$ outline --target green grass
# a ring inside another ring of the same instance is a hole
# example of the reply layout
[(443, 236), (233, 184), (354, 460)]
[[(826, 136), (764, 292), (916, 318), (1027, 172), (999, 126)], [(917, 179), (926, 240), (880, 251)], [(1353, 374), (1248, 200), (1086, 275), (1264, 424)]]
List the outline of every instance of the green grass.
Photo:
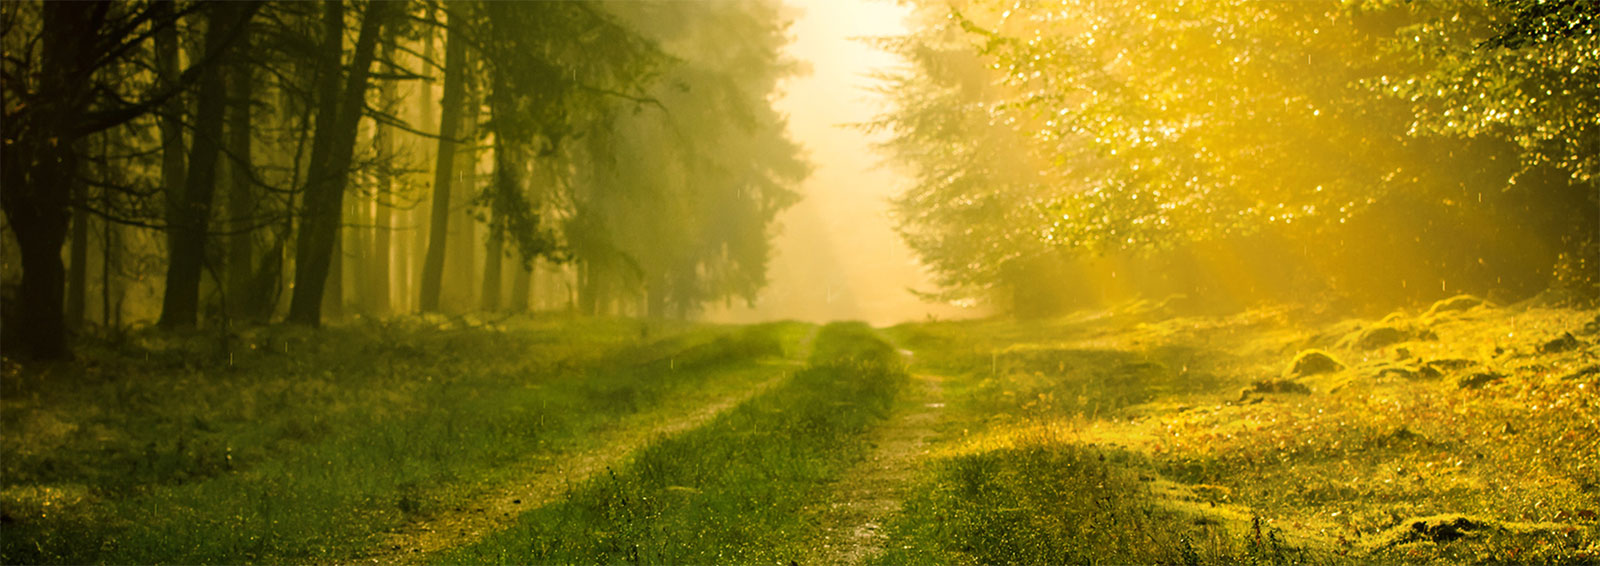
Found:
[[(368, 556), (397, 527), (449, 522), (539, 470), (597, 454), (617, 454), (619, 463), (518, 515), (499, 515), (492, 532), (428, 558), (447, 563), (803, 563), (846, 525), (819, 508), (856, 495), (844, 477), (875, 449), (868, 441), (892, 410), (931, 430), (910, 483), (870, 497), (902, 498), (897, 515), (868, 518), (887, 536), (860, 542), (873, 563), (1450, 564), (1592, 564), (1600, 559), (1600, 317), (1592, 310), (1485, 308), (1373, 320), (1330, 320), (1279, 307), (1220, 317), (1171, 318), (1129, 311), (1028, 322), (997, 320), (907, 324), (879, 332), (860, 324), (777, 324), (743, 327), (549, 317), (494, 322), (416, 318), (319, 330), (271, 326), (237, 335), (138, 332), (127, 343), (91, 345), (77, 363), (5, 369), (1, 380), (0, 563), (337, 562)], [(1285, 375), (1291, 360), (1308, 349), (1325, 350), (1344, 366), (1311, 377)], [(1401, 342), (1377, 346), (1360, 340), (1378, 325), (1405, 330)], [(909, 372), (930, 373), (927, 396), (899, 395)], [(911, 368), (886, 340), (914, 351)]]
[(779, 324), (741, 329), (659, 324), (646, 331), (634, 320), (512, 320), (505, 329), (439, 329), (420, 320), (325, 329), (270, 328), (235, 338), (226, 357), (210, 336), (143, 335), (136, 344), (89, 351), (79, 363), (47, 369), (8, 370), (4, 386), (4, 481), (0, 497), (7, 519), (0, 542), (0, 563), (281, 562), (348, 558), (376, 540), (375, 533), (452, 506), (500, 481), (512, 462), (590, 449), (589, 439), (604, 428), (636, 426), (655, 411), (692, 405), (751, 386), (780, 370), (757, 362), (793, 349), (805, 325)]
[(885, 553), (873, 559), (877, 564), (1273, 564), (1322, 562), (1327, 559), (1288, 544), (1280, 531), (1224, 523), (1170, 504), (1156, 495), (1155, 477), (1141, 457), (1127, 452), (1074, 444), (997, 449), (937, 461), (919, 493), (905, 504)]
[[(1230, 317), (1153, 320), (1119, 313), (1037, 322), (993, 320), (902, 325), (888, 334), (917, 353), (914, 370), (944, 374), (950, 409), (945, 443), (926, 464), (922, 479), (899, 517), (892, 522), (881, 563), (1199, 563), (1592, 564), (1600, 560), (1600, 494), (1599, 372), (1589, 371), (1600, 353), (1594, 311), (1480, 309), (1440, 317), (1391, 315), (1389, 321), (1437, 334), (1366, 350), (1354, 338), (1375, 321), (1309, 319), (1285, 310), (1251, 311)], [(1295, 379), (1311, 393), (1256, 392), (1251, 383), (1280, 378), (1293, 355), (1308, 348), (1325, 348), (1349, 367), (1333, 373)], [(1383, 373), (1387, 368), (1431, 360), (1467, 366), (1435, 379), (1409, 380)], [(1492, 371), (1505, 377), (1477, 389), (1458, 385), (1461, 374)], [(1578, 346), (1556, 352), (1544, 345), (1571, 330)]]
[(784, 563), (807, 556), (818, 529), (805, 515), (803, 508), (864, 451), (860, 436), (886, 413), (904, 379), (896, 353), (860, 324), (833, 324), (821, 330), (810, 365), (785, 382), (698, 429), (662, 441), (643, 450), (624, 467), (577, 487), (564, 501), (524, 514), (513, 528), (440, 558), (441, 563), (659, 563), (663, 564)]

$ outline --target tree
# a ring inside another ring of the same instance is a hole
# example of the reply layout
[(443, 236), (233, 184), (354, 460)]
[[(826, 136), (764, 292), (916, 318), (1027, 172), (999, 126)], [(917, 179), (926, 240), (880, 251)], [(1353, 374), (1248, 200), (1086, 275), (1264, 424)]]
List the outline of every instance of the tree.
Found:
[[(923, 3), (924, 29), (884, 44), (913, 60), (911, 74), (888, 77), (885, 87), (897, 106), (875, 126), (894, 135), (887, 148), (919, 181), (897, 205), (907, 240), (957, 293), (1006, 287), (1005, 280), (1039, 279), (1039, 266), (1109, 255), (1153, 265), (1213, 253), (1251, 258), (1229, 274), (1252, 293), (1269, 286), (1302, 296), (1313, 288), (1386, 300), (1418, 300), (1447, 281), (1482, 292), (1492, 286), (1527, 294), (1549, 282), (1528, 264), (1550, 260), (1562, 236), (1536, 226), (1592, 226), (1591, 214), (1572, 214), (1571, 182), (1556, 182), (1535, 170), (1528, 180), (1542, 188), (1519, 196), (1499, 189), (1518, 179), (1504, 164), (1515, 157), (1507, 136), (1436, 130), (1466, 124), (1454, 115), (1484, 102), (1483, 89), (1461, 91), (1477, 102), (1429, 100), (1453, 92), (1438, 80), (1474, 82), (1498, 72), (1486, 68), (1455, 74), (1440, 52), (1475, 51), (1487, 36), (1447, 30), (1480, 28), (1501, 9), (1485, 4), (1250, 2), (1179, 4), (1138, 0), (1065, 0), (1025, 4), (981, 1)], [(1578, 78), (1570, 82), (1541, 82), (1546, 89), (1588, 100)], [(1548, 114), (1527, 130), (1543, 133), (1556, 123), (1583, 124)], [(1540, 240), (1537, 247), (1507, 245), (1514, 230)], [(1552, 136), (1552, 140), (1584, 139), (1583, 125)], [(1311, 275), (1325, 270), (1342, 274), (1338, 283)], [(1581, 146), (1543, 153), (1582, 156)], [(1187, 292), (1193, 289), (1146, 287), (1152, 292)], [(1581, 103), (1561, 103), (1554, 108), (1588, 109)], [(1511, 70), (1520, 82), (1538, 75)], [(1577, 76), (1586, 66), (1562, 67)]]
[(315, 326), (321, 323), (323, 299), (342, 216), (343, 202), (360, 120), (364, 114), (368, 77), (382, 26), (391, 25), (391, 10), (398, 10), (401, 5), (387, 2), (374, 2), (366, 6), (345, 85), (340, 88), (338, 72), (343, 30), (343, 4), (337, 1), (329, 3), (325, 13), (324, 60), (319, 86), (320, 105), (317, 120), (317, 129), (306, 180), (299, 238), (297, 242), (295, 284), (288, 321)]
[(618, 18), (660, 45), (672, 57), (645, 93), (660, 111), (644, 111), (625, 100), (613, 103), (573, 155), (580, 167), (572, 183), (572, 209), (564, 231), (573, 256), (582, 265), (579, 302), (585, 312), (606, 313), (623, 304), (643, 304), (640, 312), (653, 316), (688, 317), (710, 302), (740, 299), (752, 302), (764, 284), (775, 215), (798, 200), (790, 187), (809, 173), (796, 145), (785, 136), (783, 119), (767, 103), (781, 80), (797, 69), (780, 55), (786, 35), (777, 3), (755, 2), (737, 6), (694, 4), (630, 4), (617, 7)]
[(895, 110), (863, 126), (869, 131), (889, 134), (878, 150), (911, 172), (915, 182), (893, 202), (899, 234), (932, 270), (941, 291), (932, 296), (948, 300), (975, 297), (1003, 298), (1012, 308), (1022, 311), (1040, 311), (1017, 297), (1038, 295), (1037, 286), (1051, 284), (1034, 266), (1048, 263), (1054, 251), (1037, 230), (1048, 223), (1043, 208), (1053, 193), (1037, 171), (1049, 162), (1030, 147), (1028, 135), (991, 114), (1010, 95), (1004, 87), (994, 83), (984, 58), (971, 45), (963, 30), (937, 12), (922, 15), (935, 23), (910, 37), (878, 39), (877, 44), (911, 62), (904, 70), (879, 75), (880, 89)]
[(176, 208), (170, 212), (169, 262), (160, 325), (167, 327), (190, 327), (196, 325), (199, 308), (199, 286), (206, 260), (205, 254), (222, 144), (227, 106), (226, 68), (223, 63), (228, 57), (229, 50), (260, 5), (260, 3), (224, 2), (209, 5), (204, 40), (205, 59), (215, 62), (200, 71), (196, 96), (195, 130), (182, 194), (169, 200)]
[(429, 237), (421, 276), (419, 306), (423, 312), (438, 312), (443, 274), (445, 245), (448, 232), (451, 191), (454, 175), (454, 168), (465, 86), (467, 42), (463, 36), (466, 25), (462, 18), (450, 16), (445, 38), (444, 88), (434, 171), (432, 205), (429, 226)]
[(52, 2), (35, 5), (5, 3), (5, 41), (12, 56), (5, 59), (4, 153), (0, 158), (0, 199), (22, 257), (19, 322), (29, 330), (23, 335), (25, 354), (41, 358), (70, 357), (63, 308), (65, 272), (59, 253), (65, 240), (80, 155), (79, 142), (87, 136), (144, 117), (169, 100), (215, 61), (197, 61), (168, 84), (97, 84), (98, 71), (128, 60), (156, 33), (172, 27), (180, 15), (162, 9), (163, 4), (127, 4), (99, 1), (91, 2)]
[(226, 201), (229, 233), (227, 239), (225, 308), (231, 318), (262, 318), (264, 298), (257, 292), (255, 231), (259, 213), (253, 172), (255, 165), (252, 158), (253, 134), (252, 106), (254, 102), (254, 72), (250, 58), (245, 55), (251, 48), (250, 29), (246, 28), (228, 64), (226, 80), (227, 99), (226, 152), (224, 163), (228, 172)]

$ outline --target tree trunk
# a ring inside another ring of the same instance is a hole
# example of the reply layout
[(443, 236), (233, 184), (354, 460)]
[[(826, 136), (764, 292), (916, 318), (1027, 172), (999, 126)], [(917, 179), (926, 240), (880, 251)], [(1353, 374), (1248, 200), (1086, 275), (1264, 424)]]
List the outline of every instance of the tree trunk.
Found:
[[(334, 247), (328, 285), (325, 295), (339, 301), (323, 303), (325, 309), (333, 306), (337, 311), (325, 311), (325, 315), (342, 316), (347, 305), (353, 313), (365, 313), (368, 306), (367, 297), (363, 296), (364, 278), (369, 266), (369, 259), (364, 252), (369, 245), (370, 230), (365, 207), (366, 201), (363, 195), (358, 194), (356, 198), (346, 199), (341, 227), (337, 231), (338, 244)], [(352, 292), (348, 301), (344, 300), (346, 288)]]
[(532, 273), (529, 265), (519, 263), (513, 265), (512, 285), (509, 309), (514, 312), (526, 312), (530, 310), (530, 304), (529, 300), (532, 289)]
[[(483, 310), (493, 312), (501, 309), (502, 270), (505, 234), (496, 229), (496, 222), (499, 215), (498, 206), (491, 205), (489, 209), (490, 218), (486, 249), (481, 296)], [(509, 151), (512, 146), (500, 132), (495, 132), (493, 149), (494, 169), (493, 192), (497, 194), (505, 194), (510, 191), (520, 190), (513, 170), (515, 158)], [(491, 94), (491, 111), (497, 113), (509, 106), (495, 94)]]
[(486, 241), (486, 251), (482, 290), (482, 308), (486, 311), (498, 311), (501, 307), (502, 257), (503, 253), (503, 239), (491, 233)]
[[(102, 244), (101, 293), (102, 311), (101, 324), (105, 330), (120, 331), (122, 294), (120, 287), (116, 285), (115, 275), (120, 269), (120, 239), (116, 223), (105, 220), (102, 224)], [(103, 204), (109, 208), (111, 201), (109, 193), (103, 191), (102, 198)]]
[[(403, 233), (397, 259), (402, 263), (397, 269), (395, 296), (399, 298), (397, 307), (407, 312), (420, 312), (421, 283), (428, 245), (431, 208), (419, 198), (415, 206), (401, 214), (408, 228)], [(407, 97), (414, 104), (419, 128), (438, 136), (439, 121), (435, 114), (439, 99), (435, 95), (435, 84), (443, 79), (434, 75), (438, 39), (433, 26), (422, 26), (422, 56), (418, 66), (420, 72), (428, 76), (427, 80), (416, 83), (416, 95)], [(430, 147), (428, 142), (437, 142), (433, 137), (420, 137), (415, 146), (417, 158), (425, 164), (437, 149), (437, 143)], [(427, 20), (436, 21), (436, 4), (428, 3)]]
[[(182, 208), (181, 199), (185, 184), (186, 167), (183, 126), (185, 96), (172, 96), (163, 104), (159, 113), (158, 128), (161, 139), (162, 154), (161, 185), (165, 196), (167, 224), (178, 225), (177, 211)], [(179, 52), (177, 25), (174, 21), (157, 31), (154, 37), (154, 50), (157, 84), (164, 89), (174, 88), (178, 80)], [(175, 18), (173, 0), (156, 0), (150, 8), (158, 21), (168, 21)], [(174, 232), (166, 233), (169, 251), (177, 246)]]
[(422, 272), (420, 308), (423, 312), (438, 312), (451, 205), (451, 186), (454, 179), (454, 166), (463, 102), (466, 50), (465, 42), (455, 29), (462, 22), (449, 22), (451, 27), (447, 29), (444, 89), (434, 176), (434, 188), (427, 250)]
[[(88, 276), (88, 257), (89, 215), (87, 209), (80, 207), (72, 213), (72, 228), (70, 254), (70, 266), (65, 311), (65, 324), (70, 330), (80, 327), (84, 319)], [(77, 182), (74, 188), (80, 200), (86, 197), (84, 187)]]
[(26, 130), (9, 123), (4, 127), (6, 149), (0, 152), (0, 204), (16, 237), (23, 272), (18, 291), (18, 328), (5, 330), (19, 335), (26, 355), (41, 359), (70, 358), (63, 312), (65, 269), (60, 254), (67, 235), (77, 155), (74, 150), (74, 126), (90, 99), (81, 84), (88, 79), (92, 45), (83, 38), (94, 37), (99, 21), (96, 17), (108, 8), (105, 2), (43, 2), (40, 41), (39, 91), (25, 112)]
[[(166, 327), (191, 327), (197, 323), (200, 280), (206, 263), (205, 250), (208, 237), (208, 227), (215, 190), (218, 159), (223, 138), (226, 106), (226, 85), (223, 65), (209, 64), (201, 72), (198, 82), (195, 132), (183, 194), (179, 197), (176, 210), (169, 212), (169, 260), (160, 325)], [(239, 24), (244, 4), (227, 2), (211, 5), (203, 41), (207, 60), (216, 61), (230, 43), (225, 36)]]
[[(252, 156), (252, 74), (249, 62), (246, 57), (236, 57), (229, 61), (228, 76), (228, 94), (227, 141), (229, 157), (225, 162), (230, 173), (227, 201), (231, 232), (228, 238), (226, 289), (227, 311), (230, 317), (250, 319), (258, 316), (264, 298), (254, 295), (256, 258), (254, 225), (257, 214), (257, 205), (251, 175), (254, 166)], [(241, 37), (238, 41), (245, 48), (234, 51), (240, 53), (248, 51), (249, 37)]]
[(339, 1), (330, 2), (326, 15), (324, 56), (329, 58), (324, 71), (333, 75), (331, 81), (325, 76), (320, 82), (319, 95), (336, 97), (333, 105), (324, 103), (319, 110), (318, 124), (304, 194), (300, 235), (296, 244), (296, 274), (288, 321), (315, 326), (321, 324), (323, 295), (326, 288), (340, 224), (343, 198), (347, 182), (360, 120), (363, 114), (370, 67), (375, 55), (375, 47), (389, 10), (398, 4), (375, 2), (368, 4), (357, 39), (345, 88), (340, 91), (337, 78), (343, 8)]
[(344, 315), (344, 282), (346, 255), (344, 248), (347, 232), (340, 229), (334, 232), (334, 242), (332, 246), (333, 251), (330, 256), (326, 286), (323, 292), (323, 299), (322, 303), (323, 315), (336, 319)]
[[(378, 186), (371, 203), (372, 219), (371, 249), (368, 254), (371, 264), (366, 275), (369, 310), (376, 315), (383, 315), (390, 312), (391, 280), (392, 226), (393, 209), (385, 204), (386, 199), (393, 199), (395, 188), (393, 170), (387, 166), (378, 171)], [(380, 159), (391, 159), (395, 157), (393, 138), (395, 134), (389, 127), (377, 125), (374, 133), (376, 147)], [(385, 81), (380, 88), (382, 107), (387, 111), (394, 111), (396, 104), (396, 87), (393, 81)], [(395, 50), (390, 42), (384, 47), (387, 58), (393, 61)], [(391, 42), (400, 40), (392, 37)]]
[(441, 289), (443, 309), (448, 312), (465, 312), (477, 310), (480, 304), (478, 295), (481, 290), (478, 278), (480, 274), (477, 259), (483, 248), (476, 235), (479, 223), (474, 211), (474, 203), (481, 190), (478, 184), (478, 147), (481, 100), (469, 79), (463, 98), (465, 103), (460, 127), (461, 139), (467, 143), (457, 147), (451, 207), (453, 233), (448, 241), (445, 265), (445, 277)]
[[(394, 210), (385, 204), (382, 195), (392, 195), (394, 190), (393, 176), (385, 172), (380, 179), (380, 194), (373, 204), (374, 225), (371, 254), (372, 264), (369, 277), (370, 285), (370, 307), (374, 315), (384, 315), (390, 312), (392, 269), (391, 261), (393, 245), (392, 231)], [(379, 141), (388, 142), (387, 137)]]

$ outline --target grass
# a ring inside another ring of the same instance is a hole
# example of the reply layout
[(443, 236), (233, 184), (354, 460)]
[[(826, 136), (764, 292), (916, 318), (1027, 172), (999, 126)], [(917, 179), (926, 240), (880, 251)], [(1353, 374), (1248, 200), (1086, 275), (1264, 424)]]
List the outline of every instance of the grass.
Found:
[[(484, 321), (414, 318), (320, 330), (268, 327), (235, 335), (139, 333), (125, 343), (92, 346), (78, 363), (22, 368), (7, 364), (1, 382), (0, 563), (335, 562), (366, 556), (390, 533), (449, 518), (527, 478), (529, 463), (563, 465), (622, 446), (640, 447), (551, 501), (548, 492), (521, 515), (494, 513), (496, 529), (428, 558), (447, 563), (804, 563), (831, 533), (883, 532), (860, 547), (883, 550), (872, 563), (1447, 564), (1595, 564), (1600, 556), (1600, 312), (1484, 305), (1342, 320), (1299, 308), (1264, 308), (1228, 316), (1176, 318), (1135, 308), (1034, 322), (995, 320), (907, 324), (879, 332), (860, 324), (721, 326), (545, 317)], [(872, 435), (891, 411), (918, 411), (935, 431), (918, 435), (918, 470), (908, 487), (864, 495), (839, 488), (873, 451)], [(894, 515), (836, 519), (820, 508), (868, 496)], [(1297, 376), (1292, 361), (1313, 349), (1338, 361), (1331, 371)], [(938, 404), (900, 393), (910, 371), (938, 385)], [(914, 351), (910, 368), (891, 344)]]
[(1172, 504), (1156, 491), (1171, 489), (1156, 482), (1146, 463), (1137, 454), (1082, 445), (1041, 443), (1030, 446), (992, 450), (941, 460), (934, 467), (925, 489), (906, 503), (886, 553), (874, 559), (880, 564), (1271, 564), (1315, 562), (1320, 557), (1284, 542), (1282, 531), (1221, 522)]
[(818, 531), (803, 508), (865, 450), (858, 438), (886, 413), (904, 379), (896, 353), (861, 324), (835, 324), (822, 328), (809, 366), (785, 382), (702, 427), (647, 447), (624, 467), (575, 488), (565, 501), (524, 514), (514, 527), (442, 558), (442, 563), (661, 563), (665, 564), (782, 563), (804, 559)]
[(133, 344), (90, 351), (76, 364), (24, 371), (8, 367), (4, 385), (3, 535), (0, 539), (0, 563), (281, 562), (347, 558), (375, 541), (377, 534), (415, 517), (438, 512), (501, 480), (510, 463), (531, 457), (598, 449), (587, 441), (606, 426), (633, 427), (651, 414), (750, 386), (776, 371), (757, 362), (794, 349), (805, 325), (779, 324), (737, 329), (610, 320), (512, 320), (503, 328), (438, 329), (433, 320), (413, 320), (321, 330), (270, 328), (233, 338), (228, 357), (210, 336), (142, 335)]
[[(1595, 512), (1600, 506), (1600, 436), (1595, 361), (1600, 358), (1593, 311), (1480, 308), (1438, 316), (1390, 315), (1383, 323), (1413, 329), (1411, 339), (1375, 348), (1355, 340), (1377, 321), (1321, 319), (1290, 310), (1260, 310), (1222, 318), (1164, 319), (1127, 311), (1033, 323), (986, 321), (904, 325), (888, 334), (917, 352), (915, 370), (945, 374), (951, 399), (951, 427), (904, 512), (893, 523), (881, 563), (1522, 563), (1587, 564), (1600, 560)], [(1296, 352), (1322, 347), (1349, 367), (1338, 372), (1290, 379), (1310, 393), (1293, 393), (1256, 384), (1281, 379)], [(1431, 364), (1446, 368), (1438, 377), (1403, 378), (1389, 369)], [(1546, 346), (1569, 330), (1580, 338), (1562, 349)], [(1500, 376), (1477, 388), (1463, 378), (1481, 373)], [(1464, 528), (1436, 526), (1462, 519)]]

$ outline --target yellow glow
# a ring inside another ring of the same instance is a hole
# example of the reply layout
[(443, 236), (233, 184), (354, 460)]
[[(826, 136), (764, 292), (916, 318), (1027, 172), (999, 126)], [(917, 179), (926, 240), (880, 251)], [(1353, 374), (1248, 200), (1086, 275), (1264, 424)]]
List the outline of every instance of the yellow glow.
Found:
[(933, 290), (917, 259), (894, 232), (887, 200), (905, 186), (903, 177), (881, 165), (872, 148), (873, 138), (849, 125), (870, 120), (881, 110), (881, 104), (869, 90), (871, 73), (903, 64), (897, 58), (853, 38), (905, 34), (904, 20), (909, 10), (893, 2), (858, 0), (790, 0), (796, 14), (787, 55), (808, 65), (811, 72), (787, 81), (775, 108), (788, 115), (790, 136), (804, 146), (815, 170), (800, 191), (805, 200), (780, 215), (781, 231), (775, 243), (776, 252), (769, 269), (770, 286), (762, 292), (755, 309), (740, 305), (708, 311), (708, 319), (729, 322), (787, 319), (818, 321), (853, 319), (880, 325), (935, 316), (969, 316), (970, 312), (947, 306), (925, 304), (906, 289)]

